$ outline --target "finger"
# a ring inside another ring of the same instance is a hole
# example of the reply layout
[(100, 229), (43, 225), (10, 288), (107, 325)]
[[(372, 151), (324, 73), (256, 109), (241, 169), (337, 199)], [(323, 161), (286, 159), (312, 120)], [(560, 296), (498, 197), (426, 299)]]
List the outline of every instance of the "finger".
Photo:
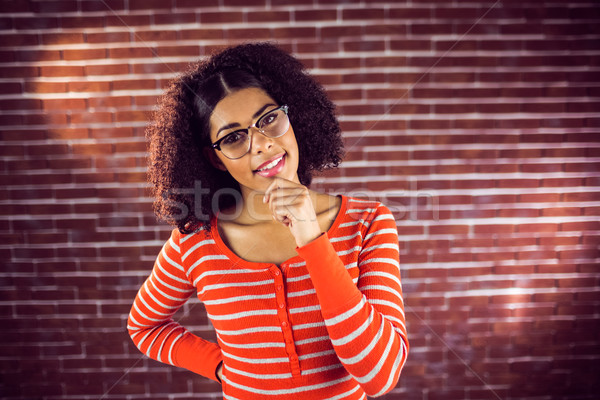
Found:
[(268, 202), (270, 208), (273, 209), (277, 206), (287, 206), (300, 207), (306, 204), (310, 199), (308, 195), (308, 191), (304, 188), (276, 188), (271, 191), (269, 195)]
[(270, 199), (271, 192), (277, 187), (277, 178), (276, 178), (272, 180), (272, 181), (269, 185), (265, 191), (264, 195), (263, 200), (264, 203), (268, 203)]
[(269, 206), (292, 206), (305, 204), (309, 201), (309, 197), (306, 195), (304, 190), (287, 190), (279, 189), (272, 192), (269, 199)]
[(279, 191), (280, 189), (291, 188), (304, 188), (304, 186), (298, 184), (292, 181), (287, 180), (283, 178), (278, 177), (274, 177), (272, 181), (265, 191), (263, 200), (265, 203), (269, 202), (270, 198), (275, 191)]
[(284, 217), (286, 217), (291, 220), (298, 220), (313, 219), (314, 213), (308, 197), (296, 192), (288, 196), (273, 196), (269, 204), (269, 207), (275, 219), (280, 220)]

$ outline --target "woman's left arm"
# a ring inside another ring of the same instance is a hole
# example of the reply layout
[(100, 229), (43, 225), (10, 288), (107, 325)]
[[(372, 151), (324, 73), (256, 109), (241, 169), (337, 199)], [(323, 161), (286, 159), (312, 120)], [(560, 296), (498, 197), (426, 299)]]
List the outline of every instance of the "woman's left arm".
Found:
[(359, 278), (356, 286), (326, 234), (304, 246), (297, 249), (300, 256), (304, 258), (317, 294), (328, 331), (336, 353), (348, 372), (357, 380), (369, 396), (380, 396), (392, 389), (396, 384), (408, 353), (408, 343), (400, 278), (397, 230), (393, 216), (386, 207), (379, 205), (368, 225), (368, 229), (361, 233), (363, 240), (358, 258)]
[(408, 353), (408, 344), (400, 277), (397, 227), (391, 212), (380, 203), (363, 224), (356, 224), (367, 228), (358, 228), (356, 234), (362, 236), (362, 243), (357, 262), (359, 273), (358, 286), (354, 283), (344, 264), (336, 252), (327, 235), (321, 233), (308, 189), (302, 185), (276, 177), (266, 191), (264, 200), (270, 207), (274, 218), (289, 228), (296, 240), (298, 254), (304, 259), (316, 292), (331, 341), (338, 357), (346, 369), (359, 383), (369, 396), (380, 396), (392, 389), (397, 382)]

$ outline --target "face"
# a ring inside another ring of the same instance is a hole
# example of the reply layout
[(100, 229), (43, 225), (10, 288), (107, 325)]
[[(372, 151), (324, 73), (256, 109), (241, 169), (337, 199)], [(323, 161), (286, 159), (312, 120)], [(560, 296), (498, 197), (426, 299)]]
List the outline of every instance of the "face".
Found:
[[(271, 138), (262, 134), (255, 128), (250, 128), (250, 135), (251, 145), (248, 153), (237, 159), (229, 159), (220, 151), (215, 149), (208, 150), (215, 153), (211, 157), (216, 167), (228, 171), (239, 184), (243, 194), (253, 191), (264, 192), (271, 182), (274, 176), (281, 177), (299, 183), (297, 172), (298, 166), (298, 147), (291, 124), (287, 131), (281, 137)], [(217, 104), (210, 118), (210, 136), (212, 144), (231, 133), (241, 129), (245, 129), (254, 124), (265, 114), (281, 106), (274, 101), (266, 92), (258, 88), (245, 88), (228, 95)]]

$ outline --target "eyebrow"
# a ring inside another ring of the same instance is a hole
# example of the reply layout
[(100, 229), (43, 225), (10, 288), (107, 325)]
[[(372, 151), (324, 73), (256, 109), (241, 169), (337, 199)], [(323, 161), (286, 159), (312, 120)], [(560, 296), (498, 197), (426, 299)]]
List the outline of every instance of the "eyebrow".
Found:
[[(276, 106), (278, 105), (272, 103), (268, 103), (264, 105), (261, 108), (253, 114), (252, 119), (255, 119), (262, 115), (263, 113), (268, 107), (272, 106)], [(224, 130), (242, 126), (238, 123), (236, 122), (234, 123), (228, 124), (223, 126), (217, 131), (216, 136), (218, 137), (220, 133)]]

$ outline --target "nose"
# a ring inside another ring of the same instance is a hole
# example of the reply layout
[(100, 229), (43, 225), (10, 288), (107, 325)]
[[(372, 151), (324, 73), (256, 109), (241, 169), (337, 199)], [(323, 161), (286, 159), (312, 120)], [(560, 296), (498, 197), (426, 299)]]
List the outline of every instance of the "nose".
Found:
[(252, 133), (250, 139), (251, 143), (250, 144), (250, 151), (255, 154), (259, 154), (271, 148), (273, 144), (273, 139), (265, 135), (259, 130), (256, 128), (252, 128), (251, 131)]

